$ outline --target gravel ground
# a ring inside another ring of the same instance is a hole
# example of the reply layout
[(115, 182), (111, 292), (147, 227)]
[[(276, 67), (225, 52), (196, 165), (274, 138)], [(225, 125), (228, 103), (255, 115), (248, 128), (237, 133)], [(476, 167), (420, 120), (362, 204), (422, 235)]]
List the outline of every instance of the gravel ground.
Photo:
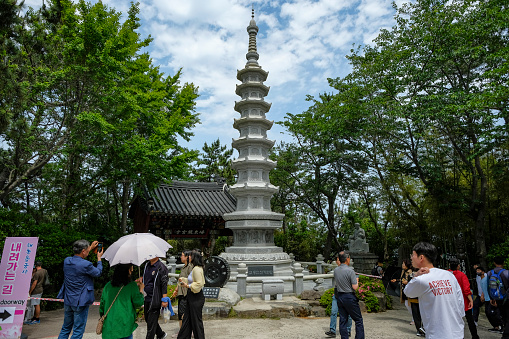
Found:
[[(325, 338), (324, 332), (329, 330), (329, 318), (299, 318), (295, 317), (280, 319), (244, 319), (232, 318), (217, 320), (208, 320), (204, 322), (206, 339), (227, 339), (231, 338), (270, 339), (275, 338), (280, 339)], [(396, 303), (395, 309), (380, 313), (363, 314), (366, 339), (394, 339), (417, 338), (414, 326), (409, 324), (410, 316), (403, 305)], [(30, 339), (37, 338), (56, 338), (63, 322), (63, 310), (41, 313), (41, 324), (26, 326), (22, 330)], [(98, 307), (91, 307), (84, 339), (97, 339), (101, 337), (94, 333), (98, 317)], [(481, 317), (478, 328), (479, 336), (484, 339), (499, 339), (502, 335), (496, 335), (487, 331), (491, 327), (484, 316), (484, 310), (481, 308)], [(178, 330), (178, 321), (171, 321), (161, 326), (168, 334), (168, 339), (177, 334)], [(133, 334), (134, 339), (144, 339), (146, 334), (146, 328), (144, 323), (140, 323), (139, 327)], [(472, 339), (466, 326), (465, 331), (465, 339)]]

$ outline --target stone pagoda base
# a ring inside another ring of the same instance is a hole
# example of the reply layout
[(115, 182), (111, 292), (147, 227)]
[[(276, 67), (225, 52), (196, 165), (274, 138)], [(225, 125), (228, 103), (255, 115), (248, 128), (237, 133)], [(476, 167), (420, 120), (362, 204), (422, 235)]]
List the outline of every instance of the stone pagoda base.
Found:
[(356, 272), (367, 274), (371, 274), (371, 271), (376, 264), (378, 260), (378, 256), (372, 253), (353, 252), (349, 252), (351, 258)]
[(292, 261), (287, 253), (283, 252), (283, 248), (273, 246), (247, 247), (233, 246), (225, 249), (225, 251), (219, 255), (227, 260), (231, 271), (231, 276), (236, 276), (238, 272), (237, 271), (238, 265), (243, 262), (247, 267), (260, 266), (272, 266), (273, 270), (274, 276), (288, 276), (293, 274), (291, 267)]

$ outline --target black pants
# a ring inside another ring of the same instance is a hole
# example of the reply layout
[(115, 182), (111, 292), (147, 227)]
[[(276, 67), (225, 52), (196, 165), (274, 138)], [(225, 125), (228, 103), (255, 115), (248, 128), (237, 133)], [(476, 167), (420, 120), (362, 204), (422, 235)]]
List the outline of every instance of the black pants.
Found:
[(504, 329), (502, 336), (502, 339), (509, 339), (509, 299), (505, 299), (507, 300), (497, 300), (496, 303), (500, 311), (503, 323)]
[(473, 318), (475, 322), (478, 322), (478, 318), (480, 311), (480, 306), (481, 308), (483, 304), (480, 297), (478, 296), (477, 295), (473, 302), (473, 308), (472, 310), (473, 314)]
[(477, 333), (477, 328), (474, 321), (473, 314), (473, 310), (471, 309), (466, 311), (465, 310), (465, 315), (467, 322), (469, 330), (472, 336), (472, 339), (479, 339), (479, 337)]
[(335, 290), (337, 294), (335, 294), (338, 306), (338, 313), (340, 317), (339, 331), (342, 339), (348, 339), (349, 337), (347, 329), (347, 324), (349, 315), (355, 323), (355, 339), (364, 339), (365, 337), (362, 314), (361, 313), (357, 297), (354, 293), (342, 293)]
[(145, 301), (144, 306), (144, 316), (147, 326), (147, 332), (146, 339), (154, 339), (155, 335), (158, 338), (162, 337), (165, 333), (161, 328), (158, 322), (159, 317), (160, 313), (160, 307), (150, 309), (151, 303), (150, 301)]
[(182, 320), (185, 313), (185, 311), (187, 304), (186, 297), (183, 295), (179, 295), (178, 297), (177, 295), (178, 301), (178, 320)]
[(177, 339), (191, 339), (191, 333), (193, 333), (195, 339), (205, 339), (204, 330), (202, 315), (202, 310), (204, 305), (205, 299), (202, 290), (198, 293), (194, 293), (189, 289), (186, 297), (187, 303), (184, 316), (182, 322), (182, 326), (179, 331)]
[(422, 320), (419, 307), (419, 303), (413, 303), (412, 301), (411, 306), (412, 315), (414, 322), (415, 326), (418, 333), (424, 334), (424, 333), (421, 329), (423, 325), (422, 324)]
[(503, 323), (499, 308), (491, 305), (489, 301), (485, 301), (485, 314), (492, 327), (495, 328), (500, 327), (498, 326), (503, 326)]

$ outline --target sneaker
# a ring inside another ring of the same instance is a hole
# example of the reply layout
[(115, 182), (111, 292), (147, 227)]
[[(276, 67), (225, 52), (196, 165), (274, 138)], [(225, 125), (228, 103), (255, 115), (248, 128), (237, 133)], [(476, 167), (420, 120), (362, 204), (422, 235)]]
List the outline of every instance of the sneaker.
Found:
[(165, 333), (161, 336), (156, 338), (159, 339), (163, 339), (167, 338), (167, 333)]
[(499, 333), (500, 331), (501, 330), (496, 328), (495, 328), (488, 329), (489, 332), (494, 333)]
[(423, 333), (418, 332), (417, 331), (416, 336), (421, 337), (425, 337), (425, 334)]
[(326, 335), (329, 337), (336, 337), (336, 333), (331, 331), (327, 331), (329, 332), (325, 332), (325, 336)]
[(34, 320), (30, 321), (27, 325), (39, 324), (40, 322), (40, 320)]

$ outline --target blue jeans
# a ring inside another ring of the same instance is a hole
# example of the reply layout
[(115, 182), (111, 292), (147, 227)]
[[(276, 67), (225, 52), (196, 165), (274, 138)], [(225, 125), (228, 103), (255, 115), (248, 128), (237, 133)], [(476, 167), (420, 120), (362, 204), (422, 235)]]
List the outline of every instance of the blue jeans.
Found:
[(123, 338), (119, 338), (122, 339), (133, 339), (133, 335), (131, 334), (130, 336)]
[(64, 305), (64, 322), (62, 328), (58, 337), (58, 339), (67, 339), (72, 331), (73, 333), (70, 339), (81, 339), (85, 331), (88, 315), (89, 305), (85, 306), (77, 306), (79, 307)]
[[(330, 324), (330, 331), (334, 333), (336, 333), (337, 316), (338, 312), (338, 307), (337, 300), (335, 296), (333, 293), (331, 309)], [(351, 331), (352, 322), (352, 318), (348, 315), (347, 328), (348, 333), (352, 332)]]
[(347, 328), (348, 315), (355, 321), (356, 328), (356, 332), (355, 339), (365, 339), (363, 321), (357, 297), (354, 293), (341, 293), (337, 292), (336, 296), (338, 307), (338, 313), (340, 317), (340, 331), (341, 339), (349, 339)]

